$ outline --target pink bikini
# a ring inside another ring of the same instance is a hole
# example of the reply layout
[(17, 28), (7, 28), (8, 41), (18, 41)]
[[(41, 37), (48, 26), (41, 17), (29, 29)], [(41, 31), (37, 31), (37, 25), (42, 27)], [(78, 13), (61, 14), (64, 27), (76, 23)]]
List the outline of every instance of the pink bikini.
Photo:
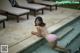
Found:
[(46, 38), (49, 42), (53, 42), (57, 40), (58, 39), (57, 35), (53, 34), (49, 34)]

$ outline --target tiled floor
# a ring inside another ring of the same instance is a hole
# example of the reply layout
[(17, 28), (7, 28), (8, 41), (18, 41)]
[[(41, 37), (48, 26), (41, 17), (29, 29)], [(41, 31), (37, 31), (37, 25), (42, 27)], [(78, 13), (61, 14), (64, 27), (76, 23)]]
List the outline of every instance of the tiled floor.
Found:
[[(10, 47), (14, 45), (19, 43), (20, 42), (25, 41), (23, 40), (27, 39), (31, 37), (31, 31), (36, 30), (34, 26), (34, 19), (36, 18), (30, 15), (30, 19), (28, 20), (27, 21), (26, 16), (22, 16), (20, 20), (20, 23), (16, 23), (16, 22), (15, 18), (14, 20), (10, 20), (6, 22), (6, 27), (4, 30), (1, 26), (1, 23), (0, 26), (0, 44), (8, 44), (9, 46)], [(70, 16), (72, 16), (78, 13), (80, 13), (80, 11), (78, 10), (63, 8), (58, 8), (57, 12), (56, 10), (55, 10), (51, 12), (47, 10), (46, 9), (44, 15), (39, 15), (37, 16), (42, 16), (44, 21), (47, 25), (47, 27), (51, 27), (51, 26), (56, 24), (69, 17)], [(22, 19), (22, 17), (23, 17), (23, 18)]]

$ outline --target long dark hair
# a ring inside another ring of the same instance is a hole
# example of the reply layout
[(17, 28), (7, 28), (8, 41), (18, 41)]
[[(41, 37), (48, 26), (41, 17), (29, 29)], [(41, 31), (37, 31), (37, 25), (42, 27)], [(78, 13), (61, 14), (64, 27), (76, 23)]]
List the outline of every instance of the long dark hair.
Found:
[(36, 21), (37, 19), (40, 23), (39, 22), (38, 26), (45, 26), (46, 25), (43, 21), (42, 17), (38, 16), (38, 18), (37, 16), (35, 20), (34, 23), (35, 21), (35, 26), (37, 26)]

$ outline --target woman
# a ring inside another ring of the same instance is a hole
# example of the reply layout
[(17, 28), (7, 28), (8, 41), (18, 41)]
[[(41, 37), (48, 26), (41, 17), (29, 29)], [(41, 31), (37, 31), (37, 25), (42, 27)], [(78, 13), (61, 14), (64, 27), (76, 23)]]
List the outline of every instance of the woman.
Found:
[(59, 39), (58, 36), (57, 36), (54, 34), (49, 34), (47, 30), (46, 25), (43, 21), (42, 17), (37, 17), (35, 20), (35, 26), (37, 30), (37, 32), (32, 31), (31, 33), (34, 35), (41, 37), (44, 37), (48, 42), (51, 47), (51, 48), (55, 49), (59, 51), (64, 51), (62, 52), (67, 53), (69, 51), (65, 48), (63, 48), (57, 45), (58, 39)]

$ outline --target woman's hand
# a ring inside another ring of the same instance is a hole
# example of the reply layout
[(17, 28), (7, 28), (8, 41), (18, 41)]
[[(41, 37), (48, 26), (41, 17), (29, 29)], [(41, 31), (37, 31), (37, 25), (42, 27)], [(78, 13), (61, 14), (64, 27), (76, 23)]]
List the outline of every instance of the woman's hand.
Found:
[(38, 33), (33, 31), (32, 30), (31, 34), (36, 35)]
[(36, 32), (33, 31), (30, 33), (39, 37), (43, 37), (41, 35)]

